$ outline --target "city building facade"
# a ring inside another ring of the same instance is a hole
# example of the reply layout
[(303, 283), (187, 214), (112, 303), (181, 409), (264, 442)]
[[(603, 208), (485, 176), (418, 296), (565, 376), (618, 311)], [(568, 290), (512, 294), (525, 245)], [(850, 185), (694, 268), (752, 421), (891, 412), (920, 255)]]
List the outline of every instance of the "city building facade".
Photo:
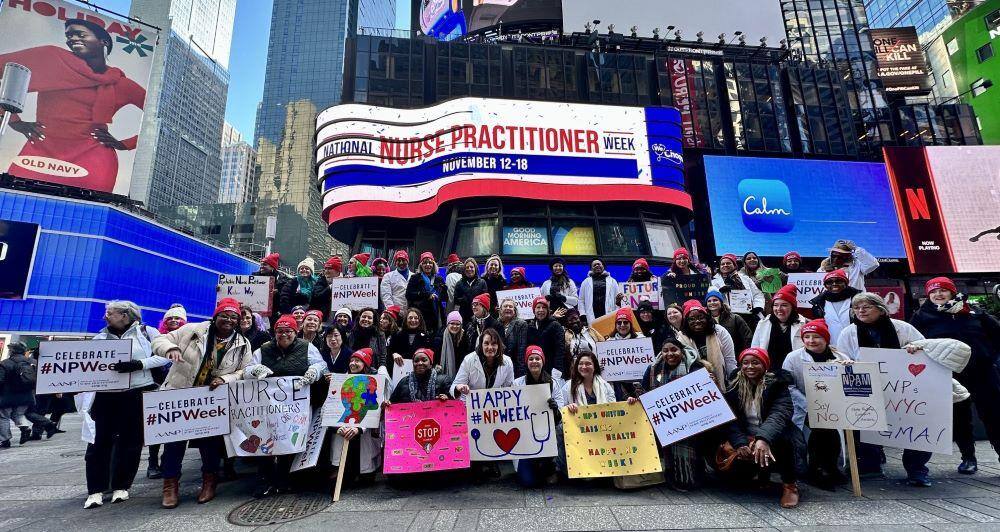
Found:
[(996, 57), (1000, 50), (1000, 0), (988, 0), (953, 22), (942, 34), (941, 39), (947, 52), (951, 72), (955, 80), (956, 91), (961, 99), (974, 109), (978, 118), (984, 144), (1000, 144), (1000, 90), (987, 86), (1000, 81), (1000, 58)]
[(256, 152), (252, 146), (243, 140), (241, 133), (227, 122), (223, 125), (222, 145), (222, 170), (218, 203), (244, 203), (252, 201), (256, 195), (258, 170)]

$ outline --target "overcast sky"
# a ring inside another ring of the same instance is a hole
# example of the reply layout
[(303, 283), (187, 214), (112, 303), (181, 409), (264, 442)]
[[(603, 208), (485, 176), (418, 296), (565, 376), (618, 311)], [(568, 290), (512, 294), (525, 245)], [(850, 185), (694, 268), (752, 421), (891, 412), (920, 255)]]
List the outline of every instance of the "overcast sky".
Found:
[(713, 41), (724, 31), (731, 41), (735, 31), (743, 31), (747, 36), (747, 44), (757, 44), (761, 36), (767, 36), (769, 45), (776, 46), (785, 35), (780, 10), (779, 0), (567, 0), (563, 0), (564, 32), (583, 31), (583, 26), (588, 20), (601, 19), (601, 31), (605, 33), (608, 23), (614, 23), (616, 32), (627, 33), (632, 25), (639, 26), (639, 36), (651, 36), (652, 28), (661, 27), (661, 36), (665, 36), (667, 27), (672, 25), (682, 30), (682, 38), (694, 40), (697, 31), (704, 31), (706, 40)]

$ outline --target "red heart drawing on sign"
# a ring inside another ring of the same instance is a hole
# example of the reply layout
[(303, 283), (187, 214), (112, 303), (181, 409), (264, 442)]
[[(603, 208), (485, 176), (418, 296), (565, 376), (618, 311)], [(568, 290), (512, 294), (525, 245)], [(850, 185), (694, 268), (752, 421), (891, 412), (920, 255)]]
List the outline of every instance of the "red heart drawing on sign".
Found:
[(253, 428), (258, 428), (261, 422), (260, 420), (254, 420), (250, 423)]
[(506, 433), (499, 429), (495, 429), (493, 433), (493, 437), (499, 448), (506, 453), (510, 453), (520, 440), (520, 432), (518, 428), (513, 428)]
[(256, 453), (260, 445), (261, 440), (257, 435), (252, 435), (239, 445), (241, 449), (248, 453)]
[(919, 375), (927, 366), (924, 364), (909, 364), (908, 369), (911, 374), (915, 377)]

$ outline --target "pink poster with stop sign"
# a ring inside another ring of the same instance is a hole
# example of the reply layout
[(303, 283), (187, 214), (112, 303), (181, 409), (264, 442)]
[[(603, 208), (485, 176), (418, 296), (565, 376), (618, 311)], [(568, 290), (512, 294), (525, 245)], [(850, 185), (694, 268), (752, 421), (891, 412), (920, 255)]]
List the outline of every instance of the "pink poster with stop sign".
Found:
[(469, 468), (470, 464), (469, 444), (465, 403), (457, 400), (435, 401), (390, 405), (385, 412), (385, 429), (384, 474), (403, 474)]

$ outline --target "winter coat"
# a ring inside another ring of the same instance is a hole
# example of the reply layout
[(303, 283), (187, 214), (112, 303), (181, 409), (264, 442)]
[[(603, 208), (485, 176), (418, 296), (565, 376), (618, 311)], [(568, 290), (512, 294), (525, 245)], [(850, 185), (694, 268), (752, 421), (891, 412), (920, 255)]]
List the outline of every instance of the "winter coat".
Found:
[(681, 332), (677, 332), (676, 337), (682, 344), (699, 354), (699, 358), (707, 359), (713, 366), (713, 371), (718, 383), (723, 384), (727, 375), (737, 368), (736, 355), (732, 337), (725, 328), (718, 324), (714, 324), (714, 330), (718, 343), (718, 352), (713, 352), (712, 347), (713, 342), (706, 340), (706, 353), (702, 355), (696, 341)]
[(858, 293), (855, 289), (849, 287), (844, 289), (850, 294), (847, 298), (840, 301), (830, 301), (828, 298), (829, 292), (824, 292), (810, 300), (813, 315), (815, 319), (824, 318), (831, 334), (831, 345), (836, 346), (841, 331), (851, 323), (851, 302), (853, 297)]
[[(617, 401), (613, 385), (599, 376), (595, 376), (594, 381), (594, 393), (598, 396), (596, 404), (605, 404)], [(579, 385), (577, 390), (572, 390), (572, 380), (565, 380), (560, 394), (560, 398), (563, 402), (558, 404), (561, 409), (569, 404), (576, 403), (580, 406), (587, 406), (578, 401), (577, 392), (584, 393), (578, 389), (584, 385)], [(602, 402), (599, 393), (604, 395), (604, 399)]]
[(468, 343), (473, 351), (479, 346), (481, 333), (488, 329), (493, 329), (502, 334), (502, 327), (499, 321), (489, 314), (483, 321), (481, 328), (475, 317), (465, 323), (464, 328)]
[[(394, 404), (399, 404), (416, 402), (415, 398), (411, 395), (409, 387), (410, 380), (415, 378), (415, 374), (410, 374), (400, 380), (395, 386), (390, 396), (390, 402)], [(451, 392), (452, 378), (443, 372), (439, 373), (435, 383), (435, 396), (444, 394), (450, 396)]]
[[(408, 305), (407, 300), (406, 293), (409, 280), (402, 275), (396, 268), (384, 275), (380, 284), (380, 298), (384, 309), (394, 305), (401, 307), (401, 315), (404, 315)], [(409, 278), (412, 278), (414, 272), (409, 272)]]
[[(534, 320), (528, 322), (527, 327), (525, 348), (530, 345), (536, 345), (542, 348), (545, 355), (545, 361), (543, 369), (548, 372), (555, 378), (561, 378), (565, 362), (565, 352), (566, 348), (565, 337), (565, 330), (557, 320), (549, 318), (541, 322)], [(527, 370), (523, 351), (512, 354), (512, 359), (517, 361), (517, 376), (525, 375)]]
[[(435, 362), (440, 365), (442, 361), (443, 344), (446, 334), (450, 334), (446, 324), (433, 336), (431, 349), (435, 352)], [(468, 334), (463, 330), (461, 336), (461, 340), (454, 347), (456, 365), (460, 364), (464, 353), (468, 353), (475, 350), (475, 346), (470, 343)]]
[[(428, 290), (422, 274), (414, 271), (410, 276), (406, 289), (407, 308), (416, 308), (423, 315), (426, 326), (429, 331), (436, 331), (442, 324), (442, 312), (447, 302), (447, 289), (444, 279), (439, 275), (435, 273), (431, 279), (432, 290)], [(436, 301), (432, 296), (437, 295)]]
[[(750, 291), (752, 300), (752, 309), (762, 312), (765, 307), (766, 301), (765, 295), (759, 288), (755, 281), (745, 274), (740, 272), (734, 272), (733, 275), (738, 276), (743, 286), (743, 289)], [(715, 289), (727, 295), (733, 288), (729, 287), (720, 273), (716, 273), (711, 281), (711, 286)]]
[[(153, 354), (164, 358), (171, 349), (179, 349), (182, 356), (181, 360), (172, 364), (161, 389), (176, 389), (189, 388), (193, 386), (207, 349), (211, 357), (215, 357), (214, 346), (208, 348), (210, 321), (189, 323), (171, 332), (155, 338), (152, 343)], [(235, 332), (231, 343), (218, 365), (210, 373), (204, 384), (208, 386), (215, 377), (221, 378), (227, 383), (242, 379), (244, 370), (252, 358), (253, 349), (245, 337)]]
[[(849, 286), (861, 291), (865, 291), (865, 276), (878, 268), (879, 264), (876, 258), (863, 248), (856, 246), (852, 253), (853, 259), (850, 265), (843, 268), (847, 273), (849, 281)], [(817, 272), (829, 272), (837, 269), (833, 265), (829, 258), (824, 258)]]
[[(496, 324), (500, 333), (504, 335), (505, 354), (513, 360), (517, 360), (518, 353), (523, 354), (529, 344), (527, 342), (528, 322), (519, 318), (515, 318), (505, 326), (502, 321), (498, 320)], [(476, 345), (471, 345), (473, 351)], [(519, 365), (515, 363), (515, 369)]]
[(392, 335), (389, 340), (387, 346), (387, 351), (386, 366), (391, 368), (394, 353), (399, 354), (405, 359), (412, 359), (415, 351), (420, 348), (432, 348), (432, 337), (425, 333), (420, 332), (416, 333), (412, 342), (410, 341), (408, 332), (404, 330), (400, 330)]
[(471, 390), (478, 390), (490, 388), (503, 388), (512, 386), (514, 379), (514, 367), (510, 358), (503, 354), (500, 364), (497, 368), (493, 385), (488, 384), (484, 367), (477, 352), (472, 352), (465, 356), (460, 365), (451, 387), (451, 393), (453, 397), (459, 398), (460, 394), (455, 391), (459, 385), (468, 385)]
[(596, 343), (605, 341), (605, 337), (593, 328), (584, 326), (581, 330), (580, 334), (575, 334), (568, 328), (564, 328), (565, 343), (566, 349), (564, 358), (568, 361), (574, 359), (581, 352), (585, 350), (596, 353)]
[[(759, 412), (760, 424), (756, 426), (749, 425), (738, 390), (735, 386), (725, 392), (724, 395), (736, 419), (728, 424), (728, 440), (735, 449), (747, 445), (751, 437), (760, 438), (772, 444), (790, 429), (798, 430), (793, 423), (794, 406), (789, 389), (795, 383), (788, 371), (780, 370), (764, 374), (764, 388)], [(730, 374), (730, 380), (735, 382), (738, 370)]]
[[(564, 289), (555, 292), (562, 298), (557, 298), (561, 301), (558, 305), (553, 299), (551, 305), (553, 311), (561, 307), (568, 308), (577, 308), (579, 303), (578, 290), (576, 283), (571, 279), (569, 279), (569, 285)], [(550, 278), (542, 284), (540, 290), (540, 296), (547, 297), (552, 295), (552, 282)]]
[[(151, 342), (161, 334), (154, 328), (135, 321), (120, 337), (113, 334), (106, 327), (93, 337), (94, 340), (115, 339), (130, 339), (132, 344), (132, 360), (142, 361), (143, 370), (132, 372), (129, 389), (136, 389), (154, 386), (155, 382), (150, 370), (169, 364), (169, 360), (152, 353)], [(115, 393), (114, 391), (101, 393)]]
[(622, 290), (617, 281), (606, 272), (604, 272), (603, 276), (605, 280), (605, 310), (603, 314), (599, 315), (595, 315), (593, 307), (594, 295), (594, 281), (592, 276), (588, 275), (586, 279), (580, 284), (578, 308), (580, 314), (586, 318), (588, 324), (592, 324), (596, 319), (615, 311), (620, 307), (616, 302), (617, 295), (621, 294)]
[(966, 344), (971, 348), (971, 357), (968, 364), (960, 373), (969, 374), (981, 371), (993, 371), (993, 367), (1000, 355), (1000, 323), (990, 315), (973, 312), (954, 314), (938, 311), (935, 304), (927, 300), (911, 318), (910, 323), (927, 338), (950, 338)]
[[(460, 313), (463, 319), (466, 324), (473, 316), (471, 307), (473, 299), (477, 296), (488, 292), (488, 287), (484, 279), (478, 276), (470, 280), (463, 276), (460, 281), (456, 284), (454, 294), (455, 292), (455, 307)], [(491, 306), (495, 306), (496, 302), (491, 300)]]
[[(317, 375), (323, 375), (329, 372), (327, 367), (327, 363), (322, 357), (319, 351), (313, 344), (297, 338), (295, 342), (301, 341), (307, 343), (307, 361), (308, 367), (306, 371), (312, 369), (316, 371)], [(262, 352), (259, 348), (252, 353), (251, 359), (244, 369), (244, 375), (248, 375), (258, 366), (265, 366), (262, 362)], [(290, 346), (289, 353), (295, 350), (295, 343)], [(299, 375), (279, 375), (274, 376), (301, 376)], [(279, 350), (275, 340), (274, 347)], [(272, 342), (270, 342), (264, 345), (266, 346)]]
[(448, 295), (447, 314), (456, 309), (455, 308), (455, 303), (454, 299), (455, 295), (455, 288), (460, 280), (462, 279), (462, 274), (459, 272), (451, 272), (446, 275), (445, 280)]
[(717, 318), (717, 322), (727, 330), (732, 338), (734, 346), (734, 352), (738, 354), (751, 345), (753, 333), (745, 321), (740, 315), (730, 312), (726, 312)]
[[(856, 323), (852, 323), (841, 331), (840, 335), (836, 340), (837, 349), (848, 357), (853, 360), (859, 360), (860, 354), (860, 350), (858, 334), (858, 327)], [(905, 321), (889, 318), (896, 332), (897, 338), (900, 346), (905, 347), (906, 345), (918, 340), (923, 340), (924, 336), (914, 327)]]
[[(788, 354), (783, 363), (782, 369), (789, 373), (794, 382), (790, 389), (791, 395), (794, 407), (793, 421), (798, 428), (804, 431), (807, 418), (806, 384), (803, 372), (804, 365), (815, 363), (812, 356), (804, 347), (795, 350)], [(851, 360), (847, 355), (835, 349), (831, 349), (834, 359), (828, 362)]]
[[(23, 354), (11, 356), (0, 362), (0, 408), (30, 407), (35, 404), (34, 392), (37, 375), (37, 362), (33, 359), (27, 357)], [(4, 418), (0, 422), (9, 423), (8, 419)]]
[(489, 293), (491, 300), (491, 306), (495, 308), (498, 306), (497, 291), (507, 290), (507, 280), (502, 275), (498, 274), (496, 277), (484, 276), (482, 277), (487, 286), (487, 292)]
[[(765, 318), (760, 321), (757, 326), (750, 343), (750, 347), (759, 347), (768, 350), (770, 339), (772, 326), (770, 318)], [(793, 351), (803, 347), (803, 344), (800, 335), (801, 327), (808, 321), (803, 317), (798, 315), (798, 320), (792, 323), (790, 329), (790, 338)]]
[(257, 349), (266, 342), (274, 340), (268, 332), (260, 330), (254, 326), (249, 332), (248, 334), (244, 334), (244, 336), (250, 344), (251, 352)]

